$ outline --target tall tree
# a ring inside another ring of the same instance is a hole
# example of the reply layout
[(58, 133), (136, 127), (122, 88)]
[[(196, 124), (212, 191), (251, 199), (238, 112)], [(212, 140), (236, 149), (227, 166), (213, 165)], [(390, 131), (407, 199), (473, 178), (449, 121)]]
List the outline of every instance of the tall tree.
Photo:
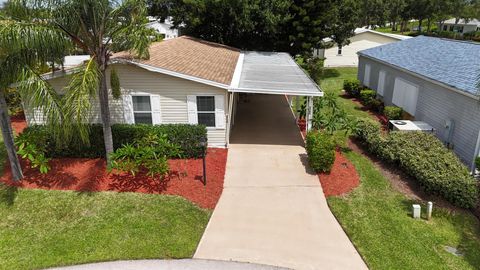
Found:
[(405, 9), (407, 6), (407, 2), (404, 0), (391, 0), (386, 2), (386, 11), (389, 22), (390, 22), (392, 31), (397, 31), (398, 29), (398, 22), (401, 18), (401, 14), (405, 11)]
[[(75, 47), (91, 55), (91, 60), (82, 67), (78, 69), (66, 88), (67, 92), (65, 97), (67, 104), (73, 105), (66, 107), (65, 114), (67, 118), (72, 118), (78, 123), (87, 123), (91, 106), (91, 102), (98, 97), (100, 109), (107, 160), (113, 151), (113, 141), (112, 136), (106, 72), (109, 65), (110, 57), (114, 50), (130, 50), (136, 57), (149, 58), (148, 48), (154, 31), (146, 27), (147, 19), (147, 4), (145, 0), (125, 0), (121, 1), (107, 0), (10, 0), (9, 4), (17, 15), (32, 13), (35, 15), (34, 20), (45, 22), (53, 29), (63, 32)], [(88, 132), (86, 125), (80, 129), (80, 136), (86, 141)], [(70, 129), (67, 125), (62, 129)]]
[(336, 43), (339, 48), (349, 44), (349, 38), (353, 36), (358, 22), (358, 11), (357, 2), (354, 0), (337, 0), (337, 3), (331, 11), (335, 13), (334, 18), (335, 20), (331, 27), (331, 36), (332, 40)]
[(26, 91), (20, 91), (21, 96), (25, 104), (35, 107), (44, 109), (47, 115), (47, 119), (60, 119), (62, 111), (60, 103), (57, 95), (48, 85), (41, 83), (40, 77), (35, 73), (35, 67), (55, 58), (61, 58), (69, 46), (60, 32), (50, 28), (42, 22), (31, 23), (3, 15), (0, 18), (0, 57), (0, 125), (3, 139), (6, 149), (12, 173), (13, 180), (18, 181), (23, 178), (22, 170), (17, 156), (7, 103), (5, 99), (6, 89), (20, 78), (36, 86)]

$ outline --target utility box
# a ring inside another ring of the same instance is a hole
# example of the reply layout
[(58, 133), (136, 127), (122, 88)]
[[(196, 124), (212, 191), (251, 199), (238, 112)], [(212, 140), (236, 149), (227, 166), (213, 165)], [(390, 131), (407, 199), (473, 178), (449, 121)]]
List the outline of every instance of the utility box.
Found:
[(421, 215), (421, 206), (418, 204), (413, 204), (412, 207), (413, 214), (412, 212), (413, 218), (418, 219), (420, 219)]

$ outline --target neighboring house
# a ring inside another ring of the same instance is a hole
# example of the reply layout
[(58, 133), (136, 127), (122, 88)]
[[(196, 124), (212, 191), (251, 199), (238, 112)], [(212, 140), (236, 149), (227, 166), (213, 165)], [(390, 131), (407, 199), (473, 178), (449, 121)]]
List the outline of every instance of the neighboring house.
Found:
[[(354, 36), (350, 38), (350, 44), (345, 46), (339, 46), (335, 44), (333, 47), (324, 50), (323, 56), (325, 59), (324, 65), (327, 67), (333, 67), (350, 66), (354, 67), (358, 66), (358, 59), (357, 52), (363, 50), (398, 41), (410, 38), (409, 36), (383, 33), (368, 29), (362, 28), (356, 28)], [(326, 42), (331, 42), (331, 39), (325, 39)]]
[(439, 28), (443, 31), (455, 32), (463, 34), (466, 33), (478, 31), (480, 30), (480, 21), (476, 19), (468, 20), (460, 19), (457, 24), (455, 20), (457, 19), (453, 18), (444, 22), (443, 24), (439, 23)]
[[(109, 96), (112, 123), (173, 124), (177, 123), (204, 124), (207, 128), (209, 145), (215, 147), (225, 147), (229, 145), (230, 131), (234, 122), (239, 93), (272, 94), (310, 96), (322, 96), (323, 94), (318, 87), (303, 71), (287, 53), (251, 52), (243, 52), (238, 49), (185, 36), (154, 43), (150, 46), (150, 58), (146, 60), (133, 59), (127, 52), (114, 54), (111, 58), (110, 69), (115, 68), (120, 79), (122, 98), (117, 100)], [(73, 71), (69, 70), (43, 75), (60, 95), (68, 81), (68, 75)], [(34, 108), (25, 108), (28, 124), (44, 124), (42, 111)], [(94, 101), (90, 118), (92, 123), (101, 123), (99, 101)], [(309, 115), (311, 120), (312, 102), (310, 102)]]
[(149, 21), (147, 25), (148, 28), (152, 28), (153, 29), (158, 33), (164, 35), (164, 39), (166, 40), (178, 37), (179, 35), (179, 30), (175, 28), (172, 27), (174, 27), (170, 17), (166, 18), (164, 22), (162, 22), (156, 18), (152, 17), (148, 17)]
[(464, 162), (474, 169), (474, 159), (479, 156), (480, 140), (480, 103), (478, 95), (479, 87), (477, 83), (480, 77), (480, 44), (476, 43), (420, 36), (411, 39), (366, 50), (359, 52), (359, 67), (358, 78), (365, 85), (377, 91), (378, 96), (382, 98), (386, 105), (396, 105), (403, 108), (406, 113), (415, 120), (424, 121), (436, 129), (435, 134), (446, 144), (451, 147)]

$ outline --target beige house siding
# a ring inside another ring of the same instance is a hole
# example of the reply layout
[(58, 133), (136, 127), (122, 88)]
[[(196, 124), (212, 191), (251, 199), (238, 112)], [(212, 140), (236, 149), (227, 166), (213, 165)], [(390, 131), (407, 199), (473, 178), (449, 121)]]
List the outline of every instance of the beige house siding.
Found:
[[(116, 68), (119, 78), (123, 94), (128, 93), (141, 92), (160, 96), (161, 120), (163, 124), (188, 124), (187, 95), (223, 95), (225, 104), (225, 113), (227, 113), (227, 90), (187, 80), (146, 70), (136, 66), (127, 64), (117, 64), (112, 66)], [(116, 100), (110, 95), (110, 108), (112, 123), (125, 123), (125, 116), (124, 103), (123, 98)], [(226, 129), (208, 128), (208, 142), (210, 146), (217, 147), (226, 147)], [(67, 76), (50, 80), (50, 82), (57, 92), (61, 93), (68, 80)], [(98, 100), (94, 100), (91, 119), (91, 123), (100, 123), (100, 110)], [(29, 122), (32, 123), (32, 117), (27, 117)], [(41, 123), (40, 120), (35, 123)]]

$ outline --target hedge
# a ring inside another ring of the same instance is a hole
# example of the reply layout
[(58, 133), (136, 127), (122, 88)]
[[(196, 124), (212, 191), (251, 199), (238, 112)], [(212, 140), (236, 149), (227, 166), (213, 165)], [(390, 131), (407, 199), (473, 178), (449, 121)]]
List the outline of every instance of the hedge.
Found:
[(390, 120), (398, 120), (402, 119), (403, 109), (399, 107), (395, 106), (386, 106), (384, 109), (384, 115)]
[(376, 100), (376, 92), (373, 90), (370, 89), (360, 90), (360, 99), (362, 103), (366, 106), (371, 106), (374, 100)]
[(432, 134), (421, 132), (391, 132), (387, 135), (382, 135), (378, 123), (372, 120), (359, 120), (358, 130), (355, 135), (366, 146), (368, 151), (376, 155), (386, 161), (398, 165), (409, 175), (416, 179), (418, 182), (427, 193), (438, 195), (444, 198), (453, 204), (465, 208), (471, 208), (475, 207), (478, 201), (478, 183), (470, 174), (467, 168), (452, 151), (448, 149)]
[(361, 89), (362, 91), (362, 86), (359, 80), (357, 79), (346, 79), (348, 80), (344, 80), (343, 87), (344, 89), (350, 96), (355, 97), (359, 96)]
[(308, 132), (306, 139), (306, 148), (309, 159), (309, 163), (312, 168), (317, 172), (330, 172), (334, 162), (335, 158), (335, 147), (336, 145), (333, 136), (322, 132)]
[[(201, 125), (176, 124), (156, 125), (134, 124), (135, 125), (125, 124), (116, 124), (112, 126), (112, 130), (114, 149), (118, 149), (123, 145), (129, 143), (133, 143), (136, 139), (140, 139), (150, 132), (157, 134), (166, 134), (169, 141), (174, 144), (179, 146), (182, 152), (182, 158), (192, 158), (201, 157), (203, 153), (203, 149), (199, 144), (200, 138), (207, 138), (207, 134), (206, 127)], [(89, 145), (82, 144), (79, 139), (73, 139), (70, 143), (66, 144), (56, 141), (52, 133), (44, 126), (37, 125), (26, 128), (20, 136), (28, 136), (34, 138), (46, 145), (46, 156), (54, 158), (64, 157), (79, 158), (97, 158), (105, 156), (105, 151), (102, 125), (98, 124), (90, 124)]]

